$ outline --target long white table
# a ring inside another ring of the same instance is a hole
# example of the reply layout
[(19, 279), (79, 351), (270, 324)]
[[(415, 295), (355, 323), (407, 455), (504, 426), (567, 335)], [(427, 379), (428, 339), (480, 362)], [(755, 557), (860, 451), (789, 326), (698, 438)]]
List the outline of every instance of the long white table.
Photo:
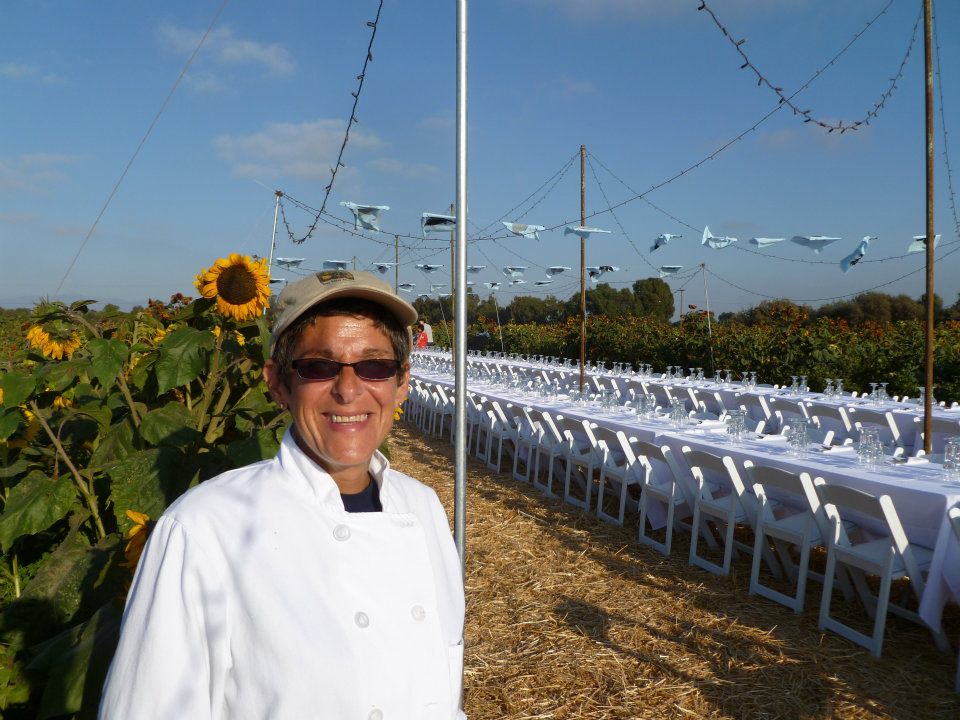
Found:
[[(921, 618), (936, 631), (941, 630), (941, 615), (947, 602), (960, 600), (960, 548), (953, 534), (946, 511), (960, 502), (960, 486), (943, 483), (939, 465), (921, 462), (870, 469), (859, 464), (855, 453), (808, 453), (803, 459), (789, 454), (785, 443), (755, 440), (733, 445), (719, 423), (700, 423), (679, 432), (664, 418), (641, 418), (621, 410), (606, 413), (592, 403), (572, 403), (568, 397), (545, 398), (517, 395), (516, 390), (485, 382), (471, 381), (467, 384), (470, 393), (498, 401), (501, 405), (516, 404), (601, 425), (647, 442), (669, 445), (680, 458), (683, 445), (721, 455), (729, 455), (740, 465), (748, 459), (792, 471), (806, 471), (831, 483), (841, 484), (875, 494), (890, 494), (910, 541), (933, 549), (933, 557), (926, 588), (919, 610)], [(414, 372), (415, 379), (453, 389), (453, 377), (446, 375), (421, 372)], [(654, 510), (650, 519), (657, 525), (665, 521)]]

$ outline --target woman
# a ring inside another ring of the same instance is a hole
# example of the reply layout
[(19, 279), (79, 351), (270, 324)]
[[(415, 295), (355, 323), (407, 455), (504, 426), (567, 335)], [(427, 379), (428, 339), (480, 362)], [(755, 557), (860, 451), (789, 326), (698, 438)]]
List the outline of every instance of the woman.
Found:
[(120, 643), (104, 689), (100, 718), (302, 719), (307, 718), (459, 718), (464, 603), (460, 565), (442, 506), (431, 489), (393, 469), (378, 449), (392, 427), (394, 411), (407, 398), (411, 325), (416, 319), (416, 310), (393, 293), (389, 286), (366, 272), (320, 272), (287, 287), (279, 297), (271, 353), (263, 372), (271, 394), (293, 419), (276, 457), (208, 480), (176, 501), (157, 522), (139, 565), (125, 610)]
[(418, 322), (416, 326), (417, 330), (414, 343), (417, 350), (426, 348), (428, 345), (428, 336), (423, 322)]

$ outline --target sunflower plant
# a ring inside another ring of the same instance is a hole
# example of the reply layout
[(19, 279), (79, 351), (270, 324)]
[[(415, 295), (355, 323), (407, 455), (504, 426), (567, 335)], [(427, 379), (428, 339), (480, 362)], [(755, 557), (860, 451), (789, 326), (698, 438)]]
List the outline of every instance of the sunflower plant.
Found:
[(90, 300), (69, 304), (41, 301), (22, 328), (21, 341), (0, 368), (0, 715), (30, 717), (85, 715), (96, 709), (102, 680), (116, 642), (123, 597), (152, 522), (181, 492), (215, 474), (275, 454), (287, 417), (269, 398), (260, 374), (269, 348), (269, 332), (264, 316), (270, 293), (265, 263), (232, 254), (200, 272), (195, 280), (201, 298), (174, 295), (168, 303), (151, 301), (146, 309), (133, 313), (95, 313)]

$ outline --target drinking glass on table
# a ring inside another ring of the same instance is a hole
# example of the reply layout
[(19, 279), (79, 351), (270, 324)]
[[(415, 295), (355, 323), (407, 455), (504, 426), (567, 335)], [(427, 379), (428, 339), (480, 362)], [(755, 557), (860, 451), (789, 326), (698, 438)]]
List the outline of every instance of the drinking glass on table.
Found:
[(797, 456), (805, 456), (808, 442), (808, 425), (806, 419), (798, 418), (794, 423), (790, 431), (788, 441), (788, 448), (790, 453)]
[(951, 437), (946, 440), (944, 445), (943, 476), (945, 481), (949, 484), (956, 485), (960, 485), (960, 437)]

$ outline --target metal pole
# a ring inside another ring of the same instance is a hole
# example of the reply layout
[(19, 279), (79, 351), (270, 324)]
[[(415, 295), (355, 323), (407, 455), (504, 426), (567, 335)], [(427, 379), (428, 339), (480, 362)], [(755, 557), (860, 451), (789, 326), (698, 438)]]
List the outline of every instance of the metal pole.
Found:
[(706, 313), (708, 328), (708, 332), (710, 356), (710, 368), (711, 374), (715, 373), (715, 365), (712, 338), (712, 330), (710, 314), (710, 308), (706, 274), (705, 268), (705, 264), (701, 263), (700, 267), (703, 275), (705, 298)]
[(924, 0), (925, 82), (926, 175), (926, 297), (924, 382), (925, 390), (923, 431), (924, 435), (924, 451), (929, 454), (932, 448), (932, 423), (934, 368), (934, 237), (933, 189), (934, 181), (933, 148), (933, 71), (932, 48), (932, 0)]
[(395, 235), (395, 293), (399, 292), (398, 291), (399, 267), (399, 235)]
[(273, 223), (273, 227), (271, 245), (268, 263), (268, 279), (272, 279), (272, 267), (275, 249), (277, 224), (280, 200), (284, 193), (277, 189), (275, 192), (276, 199), (275, 206), (275, 214)]
[(495, 304), (495, 308), (497, 319), (498, 331), (500, 339), (501, 345), (501, 352), (505, 353), (504, 343), (503, 340), (501, 322), (500, 323), (499, 312), (498, 304), (495, 293), (493, 297)]
[[(450, 297), (451, 303), (451, 317), (456, 319), (456, 289), (457, 285), (456, 278), (456, 262), (455, 255), (456, 229), (450, 233), (450, 261), (451, 283), (451, 293)], [(455, 354), (456, 343), (451, 335), (451, 351)], [(455, 204), (451, 203), (449, 210), (450, 214), (455, 216)]]
[[(585, 286), (585, 237), (580, 233), (580, 312), (581, 316), (579, 389), (582, 394), (584, 387), (585, 348), (586, 330), (586, 309)], [(580, 226), (585, 227), (585, 145), (580, 145)]]
[(455, 351), (455, 465), (454, 506), (454, 534), (462, 571), (465, 577), (466, 481), (466, 331), (466, 287), (468, 207), (467, 189), (467, 0), (457, 0), (456, 127), (456, 207), (455, 302), (454, 330), (456, 335)]

